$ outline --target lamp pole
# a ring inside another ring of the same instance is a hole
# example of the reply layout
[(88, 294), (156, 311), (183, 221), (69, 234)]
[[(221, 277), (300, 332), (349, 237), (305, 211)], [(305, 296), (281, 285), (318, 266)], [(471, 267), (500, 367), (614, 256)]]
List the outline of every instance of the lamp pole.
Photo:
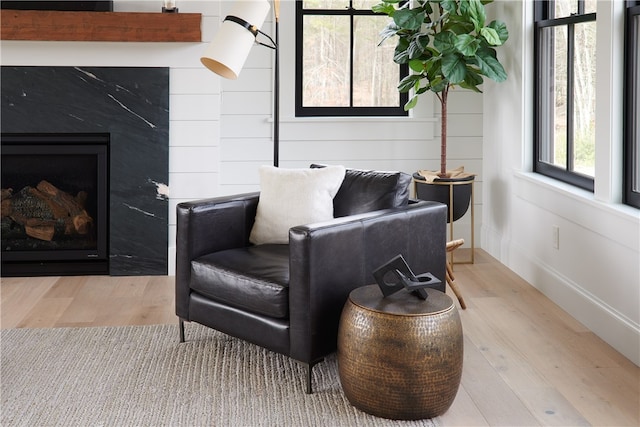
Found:
[(279, 167), (279, 128), (280, 122), (279, 117), (280, 79), (280, 69), (279, 71), (280, 64), (279, 57), (280, 53), (279, 36), (279, 22), (280, 0), (273, 0), (273, 6), (275, 25), (275, 53), (274, 76), (274, 108), (273, 115), (274, 119), (273, 138), (273, 146), (274, 150), (273, 157), (273, 163), (275, 167)]

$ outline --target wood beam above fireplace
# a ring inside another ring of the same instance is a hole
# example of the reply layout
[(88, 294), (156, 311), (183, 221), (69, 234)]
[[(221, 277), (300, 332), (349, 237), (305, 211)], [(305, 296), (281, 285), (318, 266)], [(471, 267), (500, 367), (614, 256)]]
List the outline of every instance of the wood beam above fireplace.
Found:
[(150, 13), (128, 12), (78, 12), (56, 11), (14, 10), (3, 10), (0, 25), (0, 40), (73, 41), (148, 42), (201, 42), (201, 13)]

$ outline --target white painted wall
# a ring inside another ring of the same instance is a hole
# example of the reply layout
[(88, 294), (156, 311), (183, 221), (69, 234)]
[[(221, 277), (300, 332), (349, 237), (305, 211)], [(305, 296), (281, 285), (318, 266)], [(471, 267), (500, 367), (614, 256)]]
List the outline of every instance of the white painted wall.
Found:
[[(493, 12), (508, 23), (510, 32), (505, 65), (510, 78), (503, 84), (486, 84), (484, 102), (484, 221), (482, 227), (483, 248), (520, 275), (636, 364), (640, 364), (640, 212), (619, 203), (622, 198), (621, 176), (622, 166), (622, 60), (623, 1), (598, 1), (598, 37), (596, 147), (597, 160), (595, 194), (582, 191), (532, 173), (533, 119), (533, 50), (532, 1), (525, 2), (501, 1), (492, 7)], [(559, 226), (560, 244), (558, 250), (553, 248), (552, 229)]]
[[(199, 59), (208, 41), (214, 36), (221, 20), (233, 3), (213, 0), (177, 0), (180, 13), (194, 12), (202, 14), (203, 43), (144, 43), (1, 41), (1, 65), (59, 66), (170, 66), (170, 171), (169, 260), (175, 259), (175, 205), (182, 201), (259, 190), (258, 165), (272, 164), (272, 50), (254, 46), (238, 81), (223, 80), (203, 67)], [(280, 167), (306, 167), (313, 162), (343, 164), (347, 167), (398, 170), (410, 173), (419, 169), (436, 169), (439, 164), (439, 142), (435, 98), (425, 96), (409, 118), (296, 119), (293, 114), (295, 55), (295, 7), (292, 0), (283, 0), (281, 14), (281, 134)], [(450, 166), (464, 165), (470, 170), (479, 173), (476, 186), (476, 205), (482, 205), (482, 96), (470, 93), (457, 93), (451, 96), (450, 118)], [(162, 0), (114, 0), (114, 11), (160, 12)], [(469, 238), (470, 223), (468, 215), (456, 223), (456, 237)], [(479, 246), (481, 215), (478, 207), (476, 217), (476, 245)], [(269, 17), (262, 30), (273, 35), (273, 19)], [(170, 262), (170, 274), (174, 273), (174, 264)]]

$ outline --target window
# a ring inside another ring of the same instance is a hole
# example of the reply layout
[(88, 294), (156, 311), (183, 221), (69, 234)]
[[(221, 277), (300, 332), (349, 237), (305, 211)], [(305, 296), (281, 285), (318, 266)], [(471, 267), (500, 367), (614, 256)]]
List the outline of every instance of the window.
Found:
[(638, 124), (638, 119), (640, 112), (640, 1), (627, 1), (626, 23), (625, 88), (625, 141), (624, 182), (625, 186), (624, 199), (626, 204), (640, 208), (640, 130)]
[(535, 3), (536, 99), (536, 123), (534, 171), (592, 191), (594, 187), (595, 157), (596, 27), (596, 0), (544, 0)]
[[(388, 23), (388, 16), (374, 14), (371, 9), (379, 0), (297, 0), (296, 5), (296, 116), (407, 116), (403, 108), (407, 100), (407, 94), (399, 94), (397, 87), (401, 76), (401, 67), (393, 62), (395, 44), (390, 40), (378, 46), (381, 39), (380, 32)], [(406, 75), (408, 71), (404, 65), (402, 71)]]

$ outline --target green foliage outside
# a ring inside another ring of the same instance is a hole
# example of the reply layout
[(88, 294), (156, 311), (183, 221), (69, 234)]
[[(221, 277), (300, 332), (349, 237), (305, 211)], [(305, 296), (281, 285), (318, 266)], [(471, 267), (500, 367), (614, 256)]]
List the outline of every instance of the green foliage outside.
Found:
[[(573, 159), (574, 171), (591, 177), (595, 176), (595, 151), (594, 130), (592, 126), (588, 132), (581, 132), (574, 137)], [(554, 141), (553, 158), (550, 162), (558, 167), (567, 168), (567, 143), (566, 132), (557, 133)]]

